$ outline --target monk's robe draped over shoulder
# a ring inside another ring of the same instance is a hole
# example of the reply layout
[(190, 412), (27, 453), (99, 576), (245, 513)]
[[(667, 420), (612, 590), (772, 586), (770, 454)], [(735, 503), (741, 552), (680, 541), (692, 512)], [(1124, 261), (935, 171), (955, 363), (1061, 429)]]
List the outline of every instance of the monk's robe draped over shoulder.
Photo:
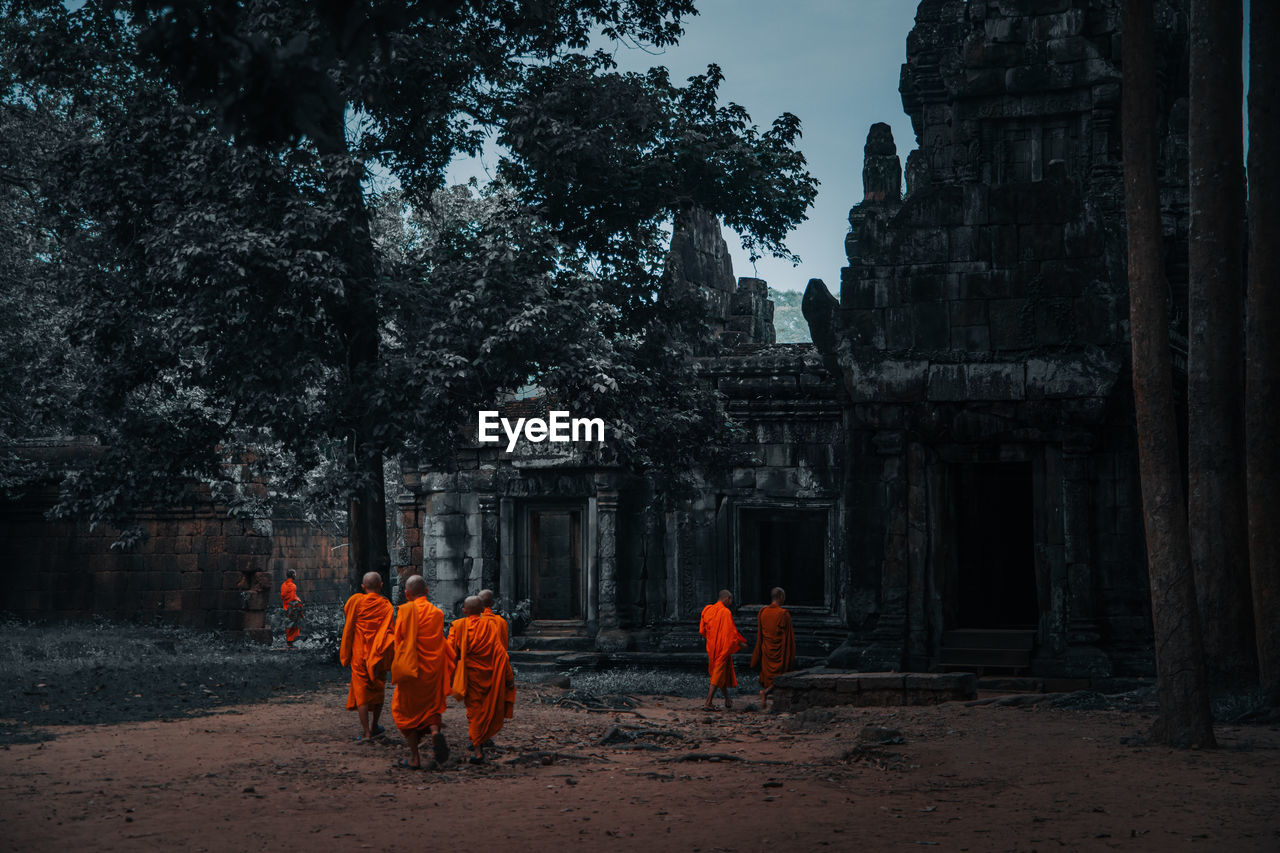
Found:
[[(398, 608), (393, 630), (389, 626), (383, 630), (392, 634), (393, 655), (390, 670), (395, 686), (392, 703), (392, 715), (397, 728), (404, 730), (421, 730), (441, 723), (454, 670), (454, 652), (443, 636), (444, 614), (423, 596), (402, 605)], [(386, 647), (389, 641), (379, 638), (374, 647)]]
[(732, 613), (724, 603), (718, 601), (703, 608), (700, 621), (699, 633), (705, 638), (711, 684), (716, 687), (728, 687), (737, 686), (736, 674), (733, 668), (732, 657), (738, 650), (746, 645), (746, 640), (738, 631), (733, 621)]
[(495, 624), (500, 630), (501, 642), (504, 649), (509, 648), (509, 625), (506, 619), (495, 612), (492, 608), (486, 607), (483, 612), (482, 615), (493, 620)]
[[(286, 579), (281, 586), (280, 593), (282, 606), (287, 615), (292, 605), (296, 602), (301, 606), (301, 600), (297, 593), (296, 583), (291, 579)], [(300, 628), (296, 625), (290, 625), (286, 630), (286, 642), (294, 642), (300, 634)]]
[(351, 679), (346, 706), (350, 711), (361, 705), (381, 705), (385, 699), (385, 687), (383, 676), (388, 660), (392, 635), (388, 629), (395, 609), (386, 598), (376, 594), (357, 593), (350, 597), (344, 606), (345, 621), (340, 648), (340, 664), (351, 668)]
[(494, 619), (480, 614), (455, 620), (450, 629), (449, 642), (459, 659), (451, 693), (465, 704), (471, 743), (478, 746), (493, 738), (501, 729), (505, 720), (513, 717), (515, 698), (514, 675), (505, 646), (502, 642), (501, 632)]
[(788, 611), (776, 603), (772, 603), (759, 612), (756, 642), (750, 667), (760, 669), (760, 683), (763, 688), (771, 687), (776, 676), (794, 669), (796, 655), (793, 625)]

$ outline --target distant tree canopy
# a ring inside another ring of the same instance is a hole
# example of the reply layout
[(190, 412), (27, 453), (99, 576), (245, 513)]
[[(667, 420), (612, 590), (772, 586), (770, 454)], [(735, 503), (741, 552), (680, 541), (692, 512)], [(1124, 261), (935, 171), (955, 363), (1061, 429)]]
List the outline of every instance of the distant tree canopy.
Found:
[(777, 343), (812, 343), (811, 332), (801, 310), (803, 291), (785, 291), (769, 288), (769, 297), (774, 303), (774, 324)]
[[(661, 277), (667, 222), (694, 206), (716, 213), (742, 234), (748, 250), (786, 255), (784, 237), (812, 202), (816, 187), (796, 146), (800, 122), (785, 114), (761, 132), (739, 106), (718, 102), (718, 68), (675, 86), (663, 70), (619, 74), (606, 54), (584, 52), (594, 38), (664, 46), (678, 39), (689, 0), (450, 0), (194, 2), (89, 2), (71, 9), (60, 0), (0, 0), (0, 137), (17, 127), (41, 140), (16, 183), (5, 182), (2, 215), (17, 234), (14, 298), (50, 328), (19, 322), (0, 324), (1, 346), (45, 385), (74, 365), (70, 381), (14, 390), (23, 409), (51, 414), (2, 427), (12, 433), (63, 425), (98, 434), (110, 452), (65, 480), (62, 509), (119, 524), (143, 503), (173, 499), (175, 484), (192, 476), (217, 480), (228, 451), (249, 448), (282, 492), (311, 489), (351, 501), (353, 572), (387, 571), (382, 478), (383, 454), (441, 455), (455, 445), (458, 425), (478, 406), (534, 378), (582, 411), (606, 418), (624, 463), (670, 481), (694, 465), (725, 424), (718, 400), (694, 383), (690, 353), (707, 334), (695, 295), (663, 292)], [(499, 186), (485, 192), (444, 189), (446, 169), (456, 157), (475, 154), (489, 137), (504, 145)], [(34, 366), (21, 337), (36, 333), (57, 341), (58, 364)], [(395, 193), (377, 195), (367, 180), (373, 168), (394, 178)]]

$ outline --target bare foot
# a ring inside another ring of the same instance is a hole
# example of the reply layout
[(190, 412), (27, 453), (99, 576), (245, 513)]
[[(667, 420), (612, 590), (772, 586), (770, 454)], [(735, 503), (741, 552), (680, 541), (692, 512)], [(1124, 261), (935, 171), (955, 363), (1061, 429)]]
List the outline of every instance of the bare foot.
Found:
[(434, 757), (438, 764), (442, 765), (447, 762), (450, 752), (443, 732), (438, 732), (432, 736), (432, 742)]

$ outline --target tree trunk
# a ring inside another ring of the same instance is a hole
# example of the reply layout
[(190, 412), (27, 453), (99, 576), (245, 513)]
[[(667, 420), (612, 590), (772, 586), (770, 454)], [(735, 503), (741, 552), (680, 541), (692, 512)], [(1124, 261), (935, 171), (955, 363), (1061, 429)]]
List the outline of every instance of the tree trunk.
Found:
[(1189, 520), (1192, 560), (1211, 681), (1225, 685), (1252, 679), (1256, 663), (1249, 572), (1243, 445), (1244, 188), (1241, 61), (1242, 9), (1240, 0), (1193, 0), (1191, 8), (1189, 129), (1190, 189), (1188, 412)]
[(1272, 705), (1280, 705), (1280, 439), (1275, 420), (1280, 408), (1280, 249), (1280, 184), (1276, 160), (1280, 149), (1280, 115), (1274, 99), (1280, 88), (1280, 66), (1274, 49), (1280, 42), (1280, 4), (1255, 0), (1251, 5), (1249, 120), (1249, 235), (1246, 409), (1246, 441), (1250, 559), (1260, 681), (1265, 695)]
[(1156, 172), (1157, 156), (1155, 107), (1157, 100), (1154, 61), (1154, 22), (1152, 0), (1126, 0), (1123, 45), (1123, 84), (1122, 125), (1133, 379), (1138, 435), (1140, 471), (1153, 620), (1159, 714), (1151, 735), (1156, 741), (1177, 746), (1215, 746), (1187, 526), (1187, 509), (1182, 490), (1174, 409), (1160, 207)]
[(379, 320), (375, 289), (375, 260), (367, 208), (361, 183), (363, 168), (352, 160), (345, 139), (345, 118), (341, 111), (326, 125), (337, 132), (314, 138), (319, 152), (327, 158), (327, 179), (338, 209), (344, 212), (340, 228), (333, 236), (332, 244), (342, 248), (349, 272), (343, 284), (343, 293), (333, 306), (334, 319), (346, 349), (346, 392), (342, 425), (347, 434), (348, 467), (354, 481), (348, 517), (348, 572), (353, 588), (358, 591), (365, 573), (376, 572), (382, 577), (384, 595), (391, 596), (390, 570), (382, 446), (376, 441), (377, 413), (367, 402), (366, 392), (376, 387), (379, 358)]

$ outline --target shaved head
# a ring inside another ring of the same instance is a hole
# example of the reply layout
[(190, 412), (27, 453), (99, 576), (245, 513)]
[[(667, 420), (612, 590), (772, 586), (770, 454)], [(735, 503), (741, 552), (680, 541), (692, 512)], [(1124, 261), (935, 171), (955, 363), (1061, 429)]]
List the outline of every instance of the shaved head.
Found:
[(427, 589), (424, 577), (416, 574), (409, 577), (404, 584), (404, 591), (406, 598), (413, 599), (426, 595)]
[(292, 579), (296, 577), (296, 573), (294, 569), (289, 569), (286, 574), (286, 578)]
[(477, 596), (480, 600), (482, 608), (490, 608), (494, 606), (495, 596), (492, 590), (488, 589), (481, 589)]
[(463, 603), (463, 611), (464, 615), (478, 615), (482, 612), (483, 608), (481, 600), (478, 596), (468, 596)]
[(373, 593), (380, 592), (382, 587), (382, 578), (378, 572), (368, 572), (363, 576), (362, 585), (366, 592)]
[(732, 593), (727, 589), (722, 589), (719, 594), (719, 601), (728, 605), (732, 600)]
[(776, 587), (771, 590), (771, 598), (774, 603), (781, 604), (785, 602), (786, 595), (784, 590), (780, 587)]

